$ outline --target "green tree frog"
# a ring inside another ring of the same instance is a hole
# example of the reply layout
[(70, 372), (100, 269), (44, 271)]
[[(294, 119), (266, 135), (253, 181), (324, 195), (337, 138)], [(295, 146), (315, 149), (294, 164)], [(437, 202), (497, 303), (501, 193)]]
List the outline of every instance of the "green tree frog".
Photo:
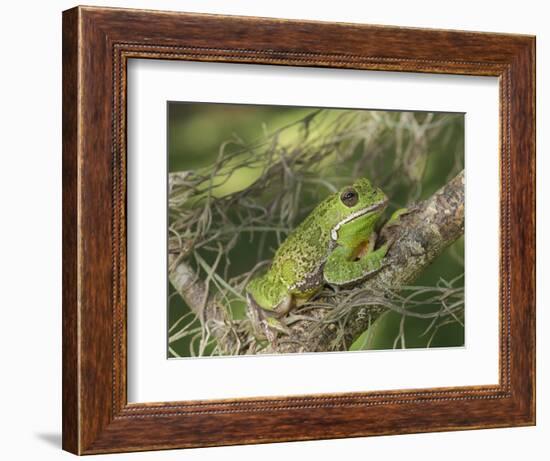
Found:
[(348, 285), (361, 280), (380, 269), (388, 248), (387, 243), (374, 250), (376, 238), (375, 227), (389, 201), (380, 189), (375, 187), (366, 179), (359, 179), (352, 184), (331, 195), (314, 208), (304, 221), (295, 228), (277, 250), (267, 273), (251, 280), (245, 289), (249, 306), (262, 310), (272, 318), (281, 318), (295, 306), (305, 303), (325, 284), (339, 286)]

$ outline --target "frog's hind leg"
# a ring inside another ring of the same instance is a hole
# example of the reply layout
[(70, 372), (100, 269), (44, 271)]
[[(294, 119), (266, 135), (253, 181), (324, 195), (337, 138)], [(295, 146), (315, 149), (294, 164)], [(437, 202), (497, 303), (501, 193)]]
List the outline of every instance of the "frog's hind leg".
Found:
[(265, 299), (266, 295), (270, 299), (276, 298), (280, 301), (270, 309), (264, 308), (252, 294), (247, 292), (247, 302), (249, 310), (249, 316), (255, 325), (260, 326), (262, 333), (272, 345), (277, 345), (277, 337), (279, 333), (285, 334), (289, 334), (288, 328), (281, 319), (290, 311), (294, 304), (294, 298), (292, 294), (288, 293), (284, 286), (283, 286), (272, 281), (267, 284), (259, 283), (256, 287), (256, 292), (259, 297)]

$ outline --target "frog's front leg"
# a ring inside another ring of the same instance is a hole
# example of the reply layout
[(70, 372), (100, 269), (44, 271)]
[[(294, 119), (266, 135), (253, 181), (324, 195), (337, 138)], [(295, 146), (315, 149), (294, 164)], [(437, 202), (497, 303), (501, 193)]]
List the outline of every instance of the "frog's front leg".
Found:
[(378, 271), (383, 267), (382, 261), (386, 254), (388, 249), (388, 244), (384, 244), (375, 251), (370, 251), (355, 261), (355, 253), (354, 249), (342, 246), (338, 246), (328, 257), (325, 264), (323, 272), (325, 281), (332, 285), (345, 285), (362, 280), (372, 274)]

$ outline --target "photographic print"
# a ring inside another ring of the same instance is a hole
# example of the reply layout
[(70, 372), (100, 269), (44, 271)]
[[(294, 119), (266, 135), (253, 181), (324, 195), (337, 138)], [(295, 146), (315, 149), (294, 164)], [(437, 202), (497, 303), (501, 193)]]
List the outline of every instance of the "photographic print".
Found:
[(170, 101), (167, 108), (168, 166), (168, 358), (265, 354), (331, 352), (464, 346), (464, 113), (447, 113), (185, 102)]

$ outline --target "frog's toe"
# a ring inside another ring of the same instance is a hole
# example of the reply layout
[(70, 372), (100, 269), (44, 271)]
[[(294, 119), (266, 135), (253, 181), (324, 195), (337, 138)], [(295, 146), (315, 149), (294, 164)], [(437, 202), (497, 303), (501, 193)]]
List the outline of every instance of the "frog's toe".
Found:
[(268, 317), (266, 320), (268, 327), (280, 333), (287, 335), (289, 334), (289, 330), (285, 323), (280, 320), (276, 319), (272, 317)]
[(407, 208), (400, 208), (393, 212), (393, 213), (388, 221), (387, 220), (386, 226), (394, 226), (399, 224), (400, 222), (401, 217), (406, 215), (410, 213), (412, 211)]

